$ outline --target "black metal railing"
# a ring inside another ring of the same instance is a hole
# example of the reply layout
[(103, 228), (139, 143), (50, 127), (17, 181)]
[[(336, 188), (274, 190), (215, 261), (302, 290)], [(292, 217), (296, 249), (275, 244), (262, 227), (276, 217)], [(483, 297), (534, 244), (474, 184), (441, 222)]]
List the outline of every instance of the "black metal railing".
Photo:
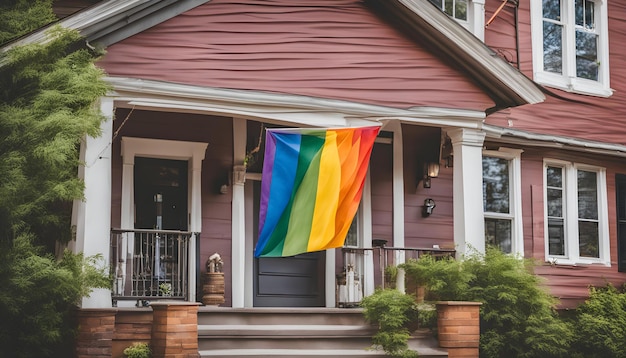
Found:
[(167, 230), (130, 230), (112, 229), (111, 234), (111, 271), (114, 281), (112, 292), (113, 305), (116, 306), (118, 300), (137, 300), (137, 305), (142, 305), (146, 301), (157, 299), (180, 299), (187, 300), (189, 283), (189, 243), (193, 233)]

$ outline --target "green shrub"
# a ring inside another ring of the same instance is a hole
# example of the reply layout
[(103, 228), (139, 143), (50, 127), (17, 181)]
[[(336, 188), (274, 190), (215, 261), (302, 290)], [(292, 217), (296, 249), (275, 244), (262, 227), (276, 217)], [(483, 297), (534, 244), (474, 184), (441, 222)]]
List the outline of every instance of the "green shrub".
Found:
[(368, 296), (363, 299), (361, 304), (364, 309), (364, 316), (368, 322), (378, 325), (379, 329), (377, 333), (373, 336), (373, 343), (378, 346), (382, 347), (386, 353), (394, 357), (401, 357), (408, 358), (417, 356), (417, 353), (408, 348), (408, 340), (413, 329), (417, 328), (418, 312), (418, 307), (413, 297), (402, 293), (395, 289), (377, 289), (373, 295)]
[(476, 255), (466, 258), (462, 263), (463, 269), (471, 273), (469, 288), (458, 299), (482, 302), (481, 311), (481, 332), (480, 345), (481, 357), (555, 357), (568, 356), (572, 335), (570, 326), (559, 317), (556, 310), (557, 301), (542, 284), (542, 279), (533, 273), (534, 261), (504, 254), (496, 248), (489, 247), (484, 255)]
[(135, 342), (130, 346), (126, 348), (123, 352), (126, 357), (131, 358), (149, 358), (151, 355), (151, 351), (147, 343)]
[(442, 259), (425, 256), (416, 261), (409, 261), (401, 266), (406, 270), (407, 278), (427, 287), (426, 299), (431, 301), (446, 300), (475, 301), (483, 303), (481, 307), (481, 322), (480, 351), (481, 357), (554, 357), (567, 356), (568, 348), (572, 338), (571, 329), (567, 322), (560, 319), (555, 308), (558, 301), (550, 295), (541, 284), (541, 278), (533, 274), (533, 262), (504, 254), (496, 248), (488, 248), (485, 254), (468, 256), (464, 260)]
[(67, 251), (61, 260), (45, 254), (26, 237), (19, 237), (10, 245), (0, 244), (0, 318), (0, 357), (5, 353), (10, 357), (69, 357), (73, 355), (73, 340), (75, 332), (75, 323), (73, 319), (76, 306), (84, 296), (88, 295), (93, 287), (110, 287), (107, 270), (97, 265), (98, 257), (85, 258)]
[(583, 304), (578, 307), (572, 320), (575, 336), (573, 346), (574, 357), (598, 358), (611, 357), (626, 357), (626, 293), (620, 292), (610, 284), (602, 288), (590, 287), (590, 298)]
[(427, 289), (425, 300), (429, 301), (452, 300), (457, 300), (469, 289), (469, 283), (473, 278), (472, 273), (462, 269), (463, 263), (450, 257), (441, 258), (437, 258), (430, 255), (425, 255), (416, 260), (414, 258), (399, 266), (405, 270), (407, 281), (413, 281), (419, 286), (425, 286)]

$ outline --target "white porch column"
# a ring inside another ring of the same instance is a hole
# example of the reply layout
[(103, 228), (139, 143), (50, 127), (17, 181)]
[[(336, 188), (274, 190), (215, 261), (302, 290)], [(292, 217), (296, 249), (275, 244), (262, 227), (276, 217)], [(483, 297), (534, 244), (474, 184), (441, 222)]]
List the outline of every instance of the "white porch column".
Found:
[(485, 133), (474, 129), (456, 128), (447, 132), (452, 142), (454, 155), (453, 160), (453, 202), (454, 224), (454, 240), (456, 248), (457, 258), (473, 251), (485, 253), (483, 202), (482, 193), (482, 148), (484, 141)]
[[(369, 167), (365, 180), (362, 197), (360, 214), (361, 216), (358, 221), (360, 225), (359, 232), (362, 233), (363, 248), (370, 249), (372, 248), (372, 217), (371, 194), (371, 179), (370, 175), (371, 169)], [(375, 291), (374, 276), (374, 259), (373, 250), (364, 250), (363, 274), (364, 272), (363, 293), (364, 297), (373, 294)]]
[(325, 251), (325, 307), (336, 307), (335, 289), (336, 291), (336, 272), (335, 268), (336, 256), (336, 249), (330, 249)]
[(188, 260), (191, 263), (188, 268), (188, 275), (189, 279), (188, 296), (190, 301), (195, 301), (197, 292), (197, 287), (199, 283), (195, 281), (198, 276), (196, 261), (199, 257), (197, 250), (198, 235), (202, 230), (202, 212), (201, 208), (202, 198), (201, 186), (202, 168), (202, 162), (204, 158), (204, 150), (201, 156), (194, 156), (191, 160), (193, 165), (189, 170), (189, 177), (192, 184), (188, 194), (189, 196), (189, 231), (193, 233), (189, 241), (189, 253)]
[[(84, 201), (77, 201), (73, 207), (78, 210), (75, 216), (76, 232), (76, 244), (73, 250), (77, 253), (81, 252), (86, 256), (101, 254), (105, 265), (109, 265), (110, 255), (111, 207), (111, 143), (113, 130), (113, 98), (101, 98), (100, 103), (100, 109), (106, 119), (101, 126), (102, 133), (100, 137), (94, 138), (87, 136), (81, 144), (81, 150), (84, 161), (84, 167), (79, 170), (85, 183)], [(110, 289), (95, 289), (89, 296), (82, 299), (81, 308), (103, 308), (112, 306)]]
[[(246, 270), (245, 259), (245, 188), (244, 186), (245, 179), (239, 181), (237, 172), (233, 172), (232, 199), (232, 241), (231, 264), (232, 280), (231, 284), (232, 290), (232, 308), (240, 308), (244, 307), (245, 301), (245, 274)], [(234, 163), (243, 163), (246, 153), (247, 129), (247, 120), (234, 118), (233, 121), (233, 155)]]

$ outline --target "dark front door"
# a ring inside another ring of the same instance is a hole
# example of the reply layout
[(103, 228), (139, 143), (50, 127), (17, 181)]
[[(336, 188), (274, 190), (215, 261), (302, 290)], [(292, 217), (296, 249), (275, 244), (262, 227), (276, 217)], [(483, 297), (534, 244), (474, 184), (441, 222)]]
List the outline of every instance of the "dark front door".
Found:
[[(325, 307), (325, 252), (314, 252), (291, 257), (263, 258), (255, 258), (254, 271), (254, 295), (253, 306), (258, 307)], [(255, 181), (251, 183), (254, 185), (254, 227), (258, 229), (258, 217), (260, 197), (260, 181)], [(255, 245), (257, 238), (257, 230), (255, 230)]]
[(137, 157), (135, 161), (134, 171), (135, 183), (134, 187), (135, 197), (135, 228), (142, 229), (154, 229), (187, 231), (187, 204), (188, 188), (187, 172), (188, 162), (184, 161)]

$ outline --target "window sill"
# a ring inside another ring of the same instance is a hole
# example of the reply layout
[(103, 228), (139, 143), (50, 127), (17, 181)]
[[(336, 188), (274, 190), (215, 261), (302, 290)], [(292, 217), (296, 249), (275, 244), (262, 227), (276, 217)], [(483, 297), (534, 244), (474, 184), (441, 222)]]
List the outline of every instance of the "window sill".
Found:
[(578, 94), (599, 97), (607, 98), (613, 95), (614, 90), (598, 82), (576, 78), (568, 78), (561, 76), (541, 72), (534, 74), (534, 80), (539, 84), (547, 87), (551, 87), (568, 92)]
[(575, 261), (567, 259), (551, 257), (547, 257), (545, 264), (556, 268), (571, 269), (583, 269), (589, 267), (596, 266), (611, 267), (611, 263), (598, 260), (593, 261), (589, 260), (585, 260)]

